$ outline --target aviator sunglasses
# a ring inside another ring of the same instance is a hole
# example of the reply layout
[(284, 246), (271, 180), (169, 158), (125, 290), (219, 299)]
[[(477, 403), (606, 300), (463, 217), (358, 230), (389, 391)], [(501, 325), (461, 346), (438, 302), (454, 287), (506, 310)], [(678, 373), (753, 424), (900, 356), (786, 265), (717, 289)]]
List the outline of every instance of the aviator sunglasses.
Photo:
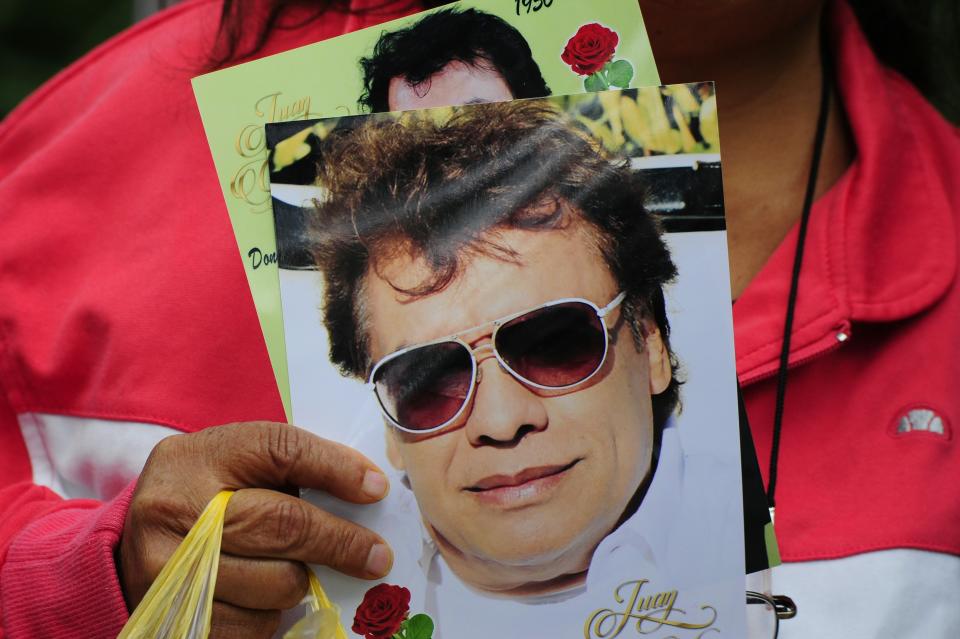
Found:
[[(587, 300), (579, 298), (560, 299), (483, 324), (434, 341), (404, 348), (384, 357), (374, 365), (368, 379), (384, 415), (396, 427), (409, 433), (423, 434), (441, 430), (457, 420), (469, 404), (478, 381), (478, 353), (489, 349), (506, 372), (525, 385), (541, 390), (563, 390), (582, 384), (594, 376), (603, 366), (609, 346), (609, 334), (604, 318), (624, 300), (626, 294), (622, 292), (602, 308)], [(461, 338), (488, 326), (493, 326), (490, 341), (474, 349)]]

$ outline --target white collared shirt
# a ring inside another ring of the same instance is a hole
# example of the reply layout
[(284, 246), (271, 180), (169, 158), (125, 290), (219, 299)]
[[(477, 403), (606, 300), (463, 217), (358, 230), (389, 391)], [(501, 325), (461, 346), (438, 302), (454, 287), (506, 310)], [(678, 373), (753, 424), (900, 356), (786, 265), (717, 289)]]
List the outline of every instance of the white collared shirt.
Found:
[[(614, 593), (621, 584), (642, 579), (650, 580), (641, 587), (641, 596), (679, 590), (677, 607), (687, 610), (686, 621), (699, 622), (713, 614), (699, 608), (705, 602), (718, 609), (718, 636), (741, 637), (744, 591), (742, 552), (725, 552), (742, 545), (739, 470), (702, 455), (684, 455), (676, 424), (672, 419), (664, 430), (658, 464), (648, 492), (635, 514), (603, 540), (594, 553), (585, 584), (556, 594), (517, 598), (493, 596), (474, 590), (459, 580), (443, 559), (429, 535), (422, 529), (419, 575), (409, 574), (409, 582), (396, 581), (400, 576), (395, 568), (388, 581), (406, 586), (414, 593), (410, 613), (425, 612), (434, 619), (437, 629), (433, 639), (466, 639), (494, 637), (583, 638), (585, 621), (598, 609), (619, 609)], [(647, 637), (676, 635), (678, 630), (665, 627)], [(620, 636), (639, 636), (629, 624)], [(620, 594), (630, 594), (631, 586)]]

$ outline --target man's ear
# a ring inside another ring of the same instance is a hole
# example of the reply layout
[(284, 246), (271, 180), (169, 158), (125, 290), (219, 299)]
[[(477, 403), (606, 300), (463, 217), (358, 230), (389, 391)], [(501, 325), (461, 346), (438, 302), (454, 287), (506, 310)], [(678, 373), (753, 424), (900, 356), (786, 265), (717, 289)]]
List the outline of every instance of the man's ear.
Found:
[(398, 435), (395, 429), (387, 425), (385, 431), (386, 454), (389, 462), (397, 471), (405, 471), (405, 466), (397, 444), (397, 439)]
[(662, 338), (659, 328), (653, 322), (649, 322), (646, 327), (645, 345), (649, 360), (649, 379), (651, 395), (656, 395), (665, 391), (672, 380), (672, 369), (669, 354)]

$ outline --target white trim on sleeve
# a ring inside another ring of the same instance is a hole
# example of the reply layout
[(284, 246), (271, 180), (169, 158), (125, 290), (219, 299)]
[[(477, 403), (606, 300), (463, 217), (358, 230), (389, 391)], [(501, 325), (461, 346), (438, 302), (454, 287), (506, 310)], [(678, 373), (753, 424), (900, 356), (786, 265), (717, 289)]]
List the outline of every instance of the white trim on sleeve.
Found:
[(65, 498), (91, 498), (103, 500), (111, 499), (138, 476), (154, 446), (161, 440), (180, 432), (172, 428), (146, 423), (107, 420), (38, 413), (24, 413), (17, 416), (33, 470), (34, 483), (45, 486)]

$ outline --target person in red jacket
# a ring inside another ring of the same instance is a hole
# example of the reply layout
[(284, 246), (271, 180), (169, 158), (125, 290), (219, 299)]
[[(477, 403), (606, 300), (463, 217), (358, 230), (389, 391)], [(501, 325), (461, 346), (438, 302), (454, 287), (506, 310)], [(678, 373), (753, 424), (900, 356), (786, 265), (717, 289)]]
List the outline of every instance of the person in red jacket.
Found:
[[(277, 423), (219, 425), (256, 419), (282, 422), (283, 413), (189, 83), (210, 59), (266, 55), (366, 26), (414, 9), (403, 2), (353, 1), (352, 12), (316, 12), (322, 1), (255, 4), (253, 22), (266, 28), (238, 30), (242, 17), (235, 2), (188, 0), (108, 42), (48, 83), (0, 124), (0, 300), (0, 637), (113, 637), (204, 503), (221, 487), (243, 488), (228, 513), (213, 636), (267, 636), (305, 588), (302, 561), (324, 562), (356, 576), (377, 577), (389, 570), (390, 552), (378, 537), (286, 497), (291, 486), (314, 486), (355, 501), (374, 502), (388, 489), (382, 475), (358, 454)], [(778, 463), (777, 530), (785, 565), (775, 572), (775, 588), (796, 598), (801, 615), (782, 627), (781, 637), (952, 637), (960, 617), (951, 595), (960, 575), (960, 452), (957, 448), (960, 288), (957, 284), (960, 142), (956, 131), (900, 76), (879, 64), (845, 3), (831, 3), (833, 91), (793, 317)], [(761, 461), (771, 457), (784, 320), (820, 100), (819, 0), (667, 3), (641, 1), (663, 81), (716, 80), (723, 123), (725, 196), (729, 230), (738, 368)], [(220, 19), (238, 38), (232, 52), (215, 45)], [(278, 24), (297, 27), (268, 29), (270, 8), (277, 8)]]

